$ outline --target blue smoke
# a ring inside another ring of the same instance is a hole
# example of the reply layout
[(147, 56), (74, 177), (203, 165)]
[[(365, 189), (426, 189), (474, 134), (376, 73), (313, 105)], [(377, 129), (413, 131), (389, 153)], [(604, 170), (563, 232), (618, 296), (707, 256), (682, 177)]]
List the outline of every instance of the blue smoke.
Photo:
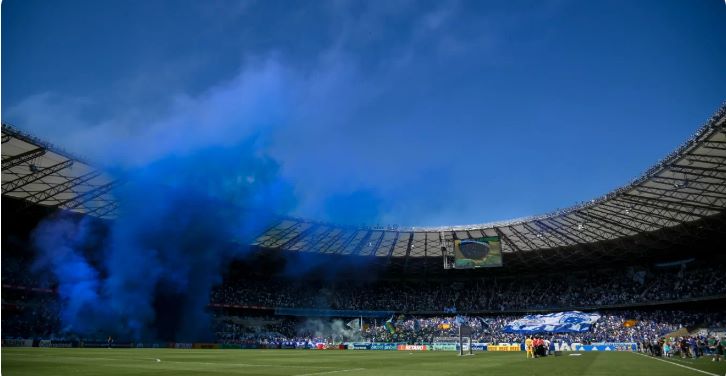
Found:
[[(252, 241), (273, 223), (276, 215), (290, 213), (298, 204), (296, 189), (282, 177), (281, 166), (269, 156), (269, 141), (273, 134), (291, 129), (305, 112), (320, 108), (302, 99), (309, 93), (305, 80), (293, 76), (273, 62), (244, 71), (232, 81), (214, 88), (193, 99), (182, 95), (166, 117), (145, 124), (110, 121), (83, 129), (76, 138), (69, 135), (63, 144), (80, 145), (114, 176), (124, 182), (113, 194), (119, 204), (118, 217), (101, 230), (91, 219), (70, 215), (59, 215), (46, 220), (34, 231), (33, 242), (39, 253), (37, 269), (52, 271), (57, 280), (62, 303), (64, 330), (86, 336), (104, 337), (108, 334), (132, 339), (197, 340), (208, 338), (210, 321), (206, 311), (211, 287), (219, 283), (231, 260), (245, 256)], [(333, 218), (344, 218), (347, 211), (355, 221), (366, 222), (366, 217), (378, 218), (376, 195), (364, 193), (332, 198), (326, 211), (334, 211)], [(324, 260), (305, 252), (305, 256), (289, 261), (287, 273), (297, 276), (320, 267)], [(350, 213), (365, 210), (362, 215)]]
[(99, 299), (99, 272), (89, 262), (83, 252), (88, 244), (88, 236), (92, 226), (90, 218), (80, 217), (61, 213), (56, 217), (44, 221), (38, 226), (33, 235), (33, 241), (37, 248), (41, 250), (40, 256), (36, 261), (34, 268), (44, 272), (47, 268), (53, 271), (58, 281), (58, 292), (63, 308), (61, 315), (61, 320), (66, 326), (63, 330), (75, 330), (86, 332), (93, 329), (96, 324), (86, 319), (96, 310)]
[(271, 225), (276, 213), (286, 212), (295, 202), (291, 186), (280, 179), (276, 163), (268, 158), (254, 155), (254, 142), (247, 142), (234, 147), (206, 149), (180, 157), (169, 157), (129, 172), (124, 178), (126, 182), (115, 194), (121, 206), (118, 218), (109, 223), (110, 231), (101, 250), (104, 259), (95, 265), (86, 251), (95, 235), (88, 223), (93, 219), (68, 215), (47, 219), (34, 232), (34, 244), (40, 252), (38, 267), (49, 267), (57, 277), (63, 310), (62, 321), (67, 331), (88, 335), (112, 334), (135, 339), (193, 340), (208, 339), (211, 332), (206, 311), (211, 286), (221, 282), (221, 277), (231, 260), (244, 256), (254, 238)]

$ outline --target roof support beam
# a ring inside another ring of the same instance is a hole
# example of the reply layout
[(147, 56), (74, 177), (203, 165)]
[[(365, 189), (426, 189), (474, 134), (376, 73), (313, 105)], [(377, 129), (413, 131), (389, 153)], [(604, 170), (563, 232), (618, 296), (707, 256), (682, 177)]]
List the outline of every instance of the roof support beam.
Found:
[(279, 245), (281, 240), (285, 238), (288, 234), (292, 233), (296, 230), (301, 227), (304, 222), (298, 221), (288, 227), (281, 229), (264, 241), (260, 243), (260, 246), (267, 248), (275, 248)]
[(726, 174), (726, 170), (710, 167), (702, 167), (690, 165), (671, 164), (670, 167), (671, 169), (675, 168), (682, 169), (687, 169), (699, 171), (712, 172)]
[[(592, 210), (607, 217), (612, 216), (617, 218), (619, 223), (627, 224), (641, 229), (641, 231), (649, 231), (655, 229), (652, 227), (658, 228), (663, 226), (662, 224), (655, 222), (647, 221), (635, 216), (628, 215), (624, 215), (616, 211), (611, 210), (610, 208), (603, 205), (599, 205), (596, 207), (592, 207), (588, 210)], [(642, 228), (640, 226), (645, 226), (647, 227)], [(641, 225), (639, 226), (635, 224), (637, 224)]]
[[(558, 244), (554, 242), (545, 235), (545, 231), (539, 230), (534, 228), (529, 222), (524, 222), (521, 224), (525, 227), (539, 239), (541, 239), (545, 244), (551, 248), (556, 248), (561, 246), (566, 245), (566, 243), (562, 244)], [(561, 241), (561, 239), (557, 237), (557, 239)]]
[[(341, 254), (355, 238), (358, 233), (359, 230), (355, 229), (357, 230), (352, 230), (352, 233), (348, 236), (345, 239), (341, 244), (338, 250), (332, 253), (337, 254)], [(330, 248), (332, 251), (332, 248), (335, 244), (335, 242), (331, 244)], [(361, 238), (363, 239), (366, 237), (365, 235)]]
[[(513, 242), (508, 237), (508, 236), (503, 233), (498, 227), (494, 227), (495, 232), (496, 232), (501, 239), (509, 245), (512, 249), (518, 253), (522, 252), (520, 248)], [(441, 243), (443, 247), (443, 238)]]
[(119, 207), (118, 201), (110, 201), (103, 205), (97, 207), (86, 213), (88, 215), (92, 215), (101, 218), (114, 211)]
[(52, 206), (61, 207), (68, 210), (76, 208), (110, 191), (119, 183), (117, 181), (113, 181), (85, 192), (67, 200), (62, 201)]
[[(681, 200), (687, 200), (693, 202), (698, 203), (698, 201), (693, 201), (687, 197), (694, 196), (703, 197), (715, 199), (726, 199), (726, 194), (722, 195), (716, 195), (705, 193), (710, 191), (701, 190), (696, 188), (691, 188), (697, 191), (695, 192), (685, 192), (689, 187), (682, 187), (677, 190), (671, 189), (666, 189), (657, 187), (647, 186), (641, 186), (637, 188), (642, 192), (657, 194), (664, 197), (672, 197)], [(651, 192), (653, 191), (657, 191), (657, 193)], [(682, 196), (675, 196), (680, 195)]]
[(614, 210), (623, 210), (638, 213), (647, 216), (654, 216), (666, 221), (676, 222), (681, 224), (685, 222), (677, 218), (663, 215), (662, 212), (667, 212), (666, 210), (659, 208), (652, 208), (659, 211), (658, 213), (654, 212), (650, 212), (639, 209), (636, 205), (642, 205), (640, 204), (633, 204), (629, 200), (630, 206), (624, 206), (616, 200), (610, 200), (600, 204), (611, 208)]
[[(332, 237), (320, 247), (320, 253), (328, 253), (331, 249), (347, 232), (341, 228), (337, 235)], [(347, 239), (343, 241), (344, 245), (351, 241), (354, 236), (356, 235), (356, 231), (351, 231), (348, 235)]]
[(395, 246), (398, 241), (400, 234), (400, 232), (399, 231), (395, 231), (395, 236), (393, 241), (392, 241), (388, 251), (387, 256), (389, 259), (392, 255), (393, 250), (394, 251)]
[[(643, 229), (622, 223), (617, 222), (609, 219), (598, 214), (591, 213), (595, 210), (589, 210), (586, 214), (588, 218), (593, 218), (603, 223), (606, 223), (616, 228), (627, 229), (635, 233), (639, 233), (643, 231)], [(623, 235), (631, 235), (625, 233)], [(588, 208), (591, 209), (593, 208)], [(621, 232), (623, 231), (618, 231)]]
[(643, 196), (633, 195), (628, 193), (624, 193), (621, 197), (625, 196), (626, 197), (631, 197), (644, 200), (651, 202), (667, 203), (672, 204), (711, 211), (719, 211), (723, 209), (722, 207), (716, 207), (707, 205), (695, 204), (683, 201), (675, 201), (663, 199), (659, 199)]
[[(411, 231), (411, 235), (408, 242), (405, 258), (404, 267), (404, 271), (408, 270), (409, 259), (411, 259), (410, 252), (411, 251), (413, 247), (414, 237), (416, 233)], [(424, 254), (425, 252), (426, 240), (426, 236), (424, 234)]]
[(639, 190), (640, 193), (646, 193), (655, 195), (659, 198), (671, 198), (677, 200), (680, 202), (687, 202), (699, 205), (708, 205), (723, 206), (723, 201), (726, 200), (726, 196), (719, 196), (707, 194), (701, 191), (695, 192), (687, 192), (688, 187), (685, 186), (674, 189), (668, 189), (648, 187), (641, 187)]
[(25, 198), (27, 203), (26, 207), (34, 203), (40, 203), (52, 198), (61, 193), (78, 185), (83, 184), (101, 175), (101, 171), (92, 171), (88, 173), (62, 183), (53, 186), (46, 190), (37, 192)]
[(531, 249), (529, 250), (536, 250), (541, 247), (539, 247), (535, 244), (528, 238), (526, 234), (524, 234), (516, 229), (515, 226), (508, 226), (507, 228), (520, 239)]
[[(552, 217), (547, 219), (547, 220), (555, 223), (559, 226), (555, 229), (561, 233), (568, 234), (568, 238), (572, 239), (576, 238), (578, 240), (572, 240), (577, 244), (588, 243), (591, 241), (587, 238), (582, 236), (582, 234), (571, 231), (573, 224), (567, 220), (566, 220), (564, 215), (560, 215), (562, 216)], [(595, 237), (592, 239), (598, 240), (600, 237)], [(547, 226), (554, 229), (553, 226)], [(546, 222), (543, 219), (542, 223)]]
[(428, 233), (424, 233), (424, 258), (428, 257)]
[[(716, 176), (713, 174), (707, 174), (696, 172), (692, 170), (688, 171), (687, 170), (675, 167), (671, 167), (668, 171), (675, 173), (683, 174), (685, 178), (680, 180), (689, 180), (685, 176), (687, 175), (694, 176), (698, 178), (706, 178), (711, 179), (722, 180), (720, 181), (726, 180), (724, 177)], [(726, 172), (718, 172), (718, 174), (726, 174)], [(714, 172), (712, 171), (706, 171), (709, 172)], [(657, 176), (661, 177), (660, 175)]]
[(306, 229), (300, 232), (287, 241), (277, 246), (278, 249), (286, 250), (289, 246), (293, 245), (306, 236), (317, 229), (320, 225), (321, 224), (316, 224), (312, 225)]
[[(724, 186), (720, 184), (716, 184), (712, 183), (697, 181), (689, 181), (688, 186), (679, 189), (697, 189), (705, 192), (716, 193), (724, 193)], [(680, 183), (684, 181), (681, 179), (670, 177), (659, 176), (657, 177), (652, 177), (651, 180), (656, 183), (674, 186), (675, 183)], [(642, 185), (634, 189), (641, 189)], [(710, 188), (715, 188), (715, 190)]]
[[(719, 166), (726, 164), (726, 160), (723, 156), (717, 155), (709, 155), (694, 153), (690, 153), (685, 156), (683, 160), (685, 160), (687, 164), (685, 167), (688, 167), (693, 161), (711, 164)], [(682, 165), (676, 164), (676, 166), (684, 166)]]
[(65, 161), (36, 171), (32, 173), (13, 180), (2, 185), (2, 193), (5, 194), (11, 192), (50, 175), (58, 172), (73, 165), (74, 161), (69, 159)]
[[(685, 211), (681, 209), (674, 207), (668, 206), (672, 204), (680, 205), (680, 203), (670, 201), (649, 199), (645, 197), (631, 195), (626, 197), (625, 196), (619, 198), (634, 204), (647, 206), (653, 208), (659, 208), (670, 212), (674, 212), (682, 214), (693, 217), (703, 217), (703, 215), (696, 213), (692, 211)], [(665, 206), (662, 204), (666, 204)]]
[(406, 252), (405, 256), (407, 261), (410, 254), (410, 250), (412, 249), (412, 245), (414, 236), (414, 232), (411, 232), (407, 243)]
[[(578, 244), (582, 242), (582, 240), (577, 240), (569, 236), (568, 234), (560, 232), (560, 230), (556, 229), (545, 222), (545, 220), (534, 220), (539, 226), (544, 228), (550, 233), (554, 235), (559, 238), (559, 239), (563, 244), (563, 246), (566, 246)], [(568, 243), (568, 240), (572, 242), (572, 244)]]
[[(353, 249), (351, 253), (352, 254), (358, 255), (367, 242), (369, 242), (370, 239), (372, 235), (373, 231), (369, 230), (368, 231), (361, 239), (358, 243)], [(352, 242), (352, 237), (351, 240)]]
[(280, 219), (276, 219), (272, 224), (268, 226), (256, 236), (255, 240), (253, 241), (251, 245), (256, 246), (260, 246), (263, 242), (268, 240), (273, 236), (268, 233), (275, 231), (274, 230), (281, 224), (285, 222)]
[(575, 218), (564, 216), (559, 217), (561, 219), (571, 223), (572, 220), (577, 220), (577, 222), (572, 224), (574, 229), (576, 224), (577, 230), (585, 233), (592, 237), (593, 241), (599, 241), (607, 239), (606, 235), (609, 235), (615, 238), (621, 237), (627, 235), (627, 234), (615, 230), (611, 228), (603, 225), (600, 229), (603, 233), (599, 234), (591, 230), (587, 222), (591, 220), (581, 212), (575, 212), (569, 213), (570, 216), (574, 216)]
[(331, 233), (336, 230), (336, 227), (330, 226), (322, 233), (317, 235), (313, 233), (310, 240), (306, 246), (309, 250), (315, 249), (312, 247), (318, 247), (314, 250), (319, 253), (321, 248), (316, 245), (323, 244), (328, 244), (324, 242), (330, 238), (328, 238)]
[(17, 155), (5, 158), (2, 161), (2, 169), (5, 170), (9, 169), (27, 162), (39, 157), (46, 153), (46, 149), (42, 148), (38, 148), (21, 153)]
[[(376, 241), (375, 244), (370, 244), (368, 245), (372, 247), (370, 255), (376, 255), (374, 254), (378, 252), (377, 251), (385, 236), (385, 231), (381, 230), (380, 230), (376, 232), (380, 232), (381, 234)], [(360, 255), (363, 248), (364, 247), (359, 247), (361, 248), (357, 249), (356, 255)], [(371, 236), (372, 234), (375, 231), (371, 231)]]

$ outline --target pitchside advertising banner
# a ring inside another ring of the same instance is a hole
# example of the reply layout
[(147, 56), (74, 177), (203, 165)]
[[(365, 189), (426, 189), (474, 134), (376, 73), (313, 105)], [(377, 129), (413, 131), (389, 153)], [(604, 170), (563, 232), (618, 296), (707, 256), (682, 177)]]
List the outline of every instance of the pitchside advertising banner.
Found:
[(558, 351), (629, 351), (637, 351), (637, 344), (632, 342), (604, 343), (585, 345), (578, 343), (568, 343), (564, 342), (562, 343), (553, 343), (551, 346), (551, 350)]
[(399, 345), (397, 346), (397, 350), (402, 351), (426, 351), (430, 350), (430, 346), (428, 345), (409, 345), (405, 344), (403, 345)]
[[(346, 343), (348, 350), (388, 350), (411, 351), (459, 351), (459, 343), (439, 343), (416, 345), (411, 345), (391, 343)], [(599, 343), (586, 345), (579, 343), (556, 342), (551, 344), (550, 350), (555, 351), (575, 351), (579, 352), (602, 351), (637, 351), (637, 344), (631, 342), (609, 343)], [(475, 351), (510, 352), (524, 351), (524, 344), (520, 343), (498, 343), (494, 344), (484, 343), (472, 343), (470, 348)], [(465, 342), (464, 351), (469, 351), (468, 345)]]
[(490, 344), (486, 346), (486, 351), (497, 351), (502, 352), (521, 351), (523, 347), (519, 344)]
[(370, 350), (371, 348), (371, 343), (348, 343), (348, 349), (351, 350)]
[(485, 237), (454, 241), (454, 247), (455, 261), (454, 266), (458, 269), (465, 269), (489, 267), (498, 267), (502, 266), (502, 259), (500, 237)]
[(577, 311), (571, 311), (567, 312), (563, 312), (540, 315), (528, 315), (523, 317), (510, 323), (504, 327), (503, 331), (509, 333), (533, 334), (546, 332), (551, 333), (586, 332), (590, 330), (592, 325), (599, 320), (600, 315), (595, 313), (585, 313)]
[(2, 339), (2, 346), (5, 347), (32, 347), (33, 345), (33, 340), (31, 339)]
[(397, 350), (399, 344), (395, 343), (371, 343), (371, 350)]
[(459, 346), (455, 343), (434, 343), (432, 346), (432, 350), (435, 351), (457, 351)]

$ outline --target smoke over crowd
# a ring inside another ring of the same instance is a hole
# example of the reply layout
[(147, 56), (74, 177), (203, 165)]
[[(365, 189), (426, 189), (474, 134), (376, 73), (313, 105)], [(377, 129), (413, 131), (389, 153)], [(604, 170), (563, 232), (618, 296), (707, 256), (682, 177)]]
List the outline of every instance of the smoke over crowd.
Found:
[(355, 319), (348, 322), (337, 319), (332, 320), (312, 319), (306, 319), (298, 328), (298, 333), (301, 337), (330, 339), (332, 342), (355, 341), (362, 341), (363, 337), (359, 320)]
[(213, 90), (193, 103), (182, 103), (173, 116), (136, 129), (133, 136), (121, 137), (106, 124), (91, 132), (98, 138), (94, 142), (112, 150), (100, 162), (120, 184), (114, 195), (119, 204), (118, 218), (104, 224), (87, 217), (58, 213), (43, 221), (33, 233), (32, 240), (38, 256), (34, 269), (39, 273), (52, 273), (57, 281), (62, 304), (62, 321), (66, 331), (83, 335), (110, 335), (136, 339), (201, 340), (210, 335), (208, 318), (205, 312), (212, 285), (219, 283), (231, 260), (243, 257), (254, 238), (271, 225), (275, 215), (287, 213), (296, 203), (292, 186), (279, 176), (280, 165), (263, 151), (264, 137), (280, 120), (281, 97), (277, 93), (279, 73), (269, 67), (255, 73), (245, 72), (231, 85)]
[[(40, 253), (37, 269), (49, 268), (56, 276), (63, 305), (63, 321), (69, 331), (87, 333), (103, 332), (136, 338), (198, 339), (209, 333), (204, 312), (212, 285), (221, 281), (221, 275), (232, 259), (243, 256), (249, 243), (270, 225), (273, 213), (284, 211), (286, 202), (291, 202), (292, 195), (288, 186), (277, 178), (274, 163), (263, 158), (251, 157), (245, 150), (249, 145), (239, 147), (202, 151), (182, 158), (171, 157), (134, 171), (117, 193), (117, 198), (121, 204), (118, 218), (108, 223), (109, 229), (104, 239), (97, 239), (96, 226), (90, 225), (92, 219), (60, 214), (44, 221), (34, 232), (34, 243)], [(101, 259), (96, 261), (93, 252), (101, 252)]]

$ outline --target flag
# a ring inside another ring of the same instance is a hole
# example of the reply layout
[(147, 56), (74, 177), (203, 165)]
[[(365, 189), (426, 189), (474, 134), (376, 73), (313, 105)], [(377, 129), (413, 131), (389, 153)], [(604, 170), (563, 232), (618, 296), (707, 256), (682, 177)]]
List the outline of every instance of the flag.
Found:
[(533, 315), (527, 315), (520, 319), (511, 322), (504, 326), (503, 332), (508, 333), (513, 333), (530, 334), (546, 332), (553, 333), (586, 332), (602, 317), (596, 313), (585, 313), (577, 311), (569, 311), (556, 313)]
[(489, 327), (489, 323), (488, 320), (481, 317), (477, 317), (481, 324), (483, 328), (487, 328)]
[(356, 318), (347, 323), (347, 326), (352, 329), (355, 330), (360, 330), (361, 326), (360, 327), (360, 322), (358, 318)]
[(384, 325), (387, 330), (390, 334), (394, 334), (395, 332), (395, 323), (394, 319), (395, 315), (392, 315), (391, 318), (386, 321)]
[(414, 319), (413, 327), (414, 331), (418, 332), (419, 330), (420, 332), (421, 328), (419, 321), (416, 319)]
[(624, 321), (623, 326), (626, 327), (632, 327), (636, 325), (637, 324), (637, 320), (632, 319)]

